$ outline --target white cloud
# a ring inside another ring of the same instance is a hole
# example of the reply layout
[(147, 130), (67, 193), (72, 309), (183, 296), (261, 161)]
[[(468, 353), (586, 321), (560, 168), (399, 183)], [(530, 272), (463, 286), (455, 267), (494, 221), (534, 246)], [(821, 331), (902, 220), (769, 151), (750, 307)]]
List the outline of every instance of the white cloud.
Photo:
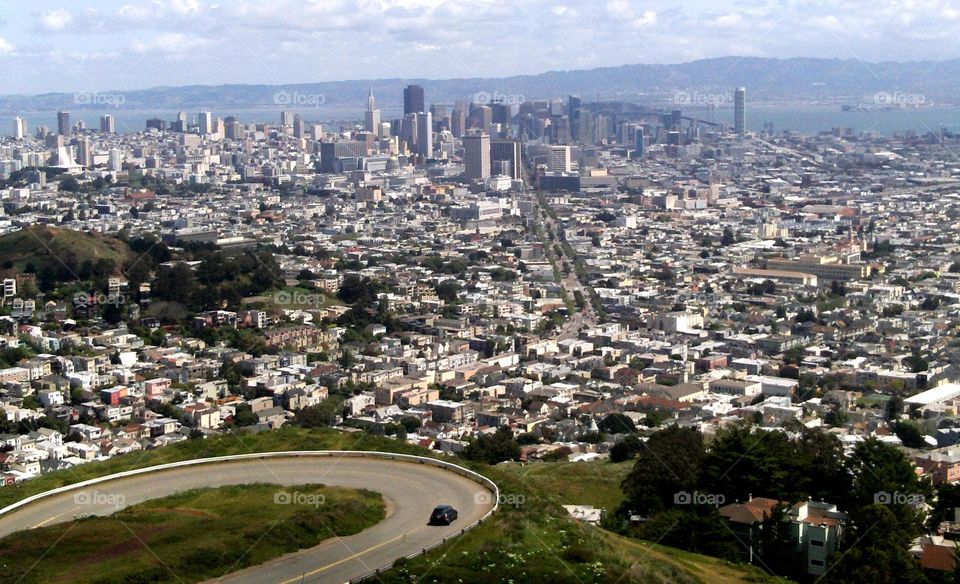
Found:
[(64, 9), (57, 9), (39, 15), (39, 24), (42, 29), (53, 32), (60, 31), (67, 27), (73, 19), (72, 14)]
[(5, 39), (0, 36), (0, 55), (7, 55), (13, 53), (15, 47)]
[(163, 33), (145, 41), (139, 40), (134, 42), (133, 47), (134, 51), (140, 53), (152, 53), (166, 55), (176, 55), (183, 54), (210, 43), (202, 37), (190, 36), (180, 33)]
[(652, 10), (645, 10), (641, 16), (632, 20), (631, 25), (635, 28), (640, 28), (654, 25), (657, 20), (657, 13)]
[(172, 11), (180, 15), (191, 15), (197, 13), (200, 8), (199, 2), (196, 0), (170, 0), (169, 6)]

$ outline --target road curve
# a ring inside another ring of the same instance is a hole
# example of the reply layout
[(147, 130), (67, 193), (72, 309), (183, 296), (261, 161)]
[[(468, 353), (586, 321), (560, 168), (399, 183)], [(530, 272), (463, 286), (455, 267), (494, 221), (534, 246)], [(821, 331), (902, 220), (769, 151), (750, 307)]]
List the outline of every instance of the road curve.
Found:
[[(279, 457), (275, 454), (264, 457), (247, 455), (239, 460), (204, 462), (117, 478), (43, 497), (18, 508), (0, 513), (0, 537), (22, 530), (68, 521), (79, 515), (110, 515), (120, 508), (190, 489), (253, 483), (270, 483), (289, 487), (284, 492), (295, 498), (295, 485), (312, 484), (370, 489), (381, 493), (387, 501), (388, 517), (377, 525), (355, 535), (330, 539), (315, 547), (288, 554), (262, 564), (218, 578), (211, 582), (240, 584), (319, 582), (342, 583), (364, 576), (381, 567), (439, 543), (484, 517), (494, 508), (496, 494), (491, 489), (464, 475), (470, 472), (424, 464), (401, 459), (363, 457), (371, 454), (336, 455), (302, 452)], [(430, 510), (438, 504), (452, 504), (459, 512), (459, 519), (450, 526), (427, 526)]]

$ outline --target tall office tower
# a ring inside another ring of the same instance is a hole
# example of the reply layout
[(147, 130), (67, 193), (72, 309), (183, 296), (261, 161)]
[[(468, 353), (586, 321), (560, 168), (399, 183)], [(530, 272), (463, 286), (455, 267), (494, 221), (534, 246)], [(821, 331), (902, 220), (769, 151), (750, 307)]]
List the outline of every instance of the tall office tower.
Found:
[(739, 135), (745, 134), (745, 111), (746, 89), (745, 87), (741, 87), (736, 89), (734, 97), (735, 113), (735, 133)]
[(207, 111), (203, 112), (200, 112), (198, 121), (199, 129), (199, 133), (202, 135), (213, 133), (212, 113)]
[(637, 127), (635, 131), (635, 137), (634, 135), (635, 144), (635, 148), (634, 150), (636, 157), (641, 158), (644, 156), (644, 150), (645, 146), (644, 141), (645, 136), (643, 127)]
[(405, 116), (403, 120), (400, 135), (401, 140), (404, 141), (409, 149), (416, 152), (416, 146), (418, 135), (417, 113), (412, 113)]
[(371, 132), (380, 138), (380, 110), (376, 109), (376, 104), (371, 85), (369, 89), (367, 111), (366, 109), (364, 129), (368, 132)]
[(455, 138), (460, 138), (465, 134), (467, 126), (467, 114), (466, 109), (462, 103), (458, 103), (453, 109), (451, 119), (451, 132)]
[(293, 128), (293, 136), (296, 138), (306, 138), (306, 125), (301, 115), (297, 114), (298, 115), (294, 115), (292, 124)]
[(483, 133), (488, 133), (493, 122), (493, 111), (491, 107), (484, 105), (480, 105), (472, 104), (468, 124), (470, 128), (478, 129)]
[[(188, 119), (186, 113), (181, 111), (177, 113), (176, 119), (170, 124), (170, 130), (176, 132), (185, 133), (188, 129), (189, 124)], [(163, 125), (166, 127), (166, 124)]]
[(550, 155), (548, 165), (548, 171), (555, 173), (567, 173), (571, 172), (571, 150), (570, 146), (562, 145), (564, 146), (550, 146)]
[(81, 166), (88, 168), (93, 166), (93, 163), (90, 140), (86, 139), (80, 139), (78, 146), (78, 161)]
[(111, 172), (122, 172), (122, 163), (123, 159), (121, 151), (117, 147), (109, 150), (109, 156), (108, 167)]
[(550, 116), (562, 116), (564, 108), (562, 99), (553, 99), (548, 103), (549, 113)]
[(70, 136), (72, 132), (70, 121), (70, 116), (69, 112), (62, 111), (57, 113), (58, 125), (58, 134), (62, 136)]
[(294, 120), (294, 116), (292, 112), (286, 111), (281, 111), (280, 116), (280, 125), (285, 128), (293, 126)]
[(412, 113), (426, 112), (423, 86), (415, 85), (409, 85), (404, 90), (404, 115), (408, 115)]
[(240, 138), (242, 134), (242, 126), (237, 120), (229, 116), (224, 122), (224, 135), (227, 140), (235, 140)]
[(115, 120), (113, 116), (109, 114), (101, 115), (100, 122), (100, 129), (101, 133), (115, 133)]
[(432, 114), (429, 112), (416, 114), (417, 139), (416, 146), (416, 152), (421, 156), (425, 158), (430, 158), (433, 153), (433, 125)]
[(572, 95), (568, 97), (568, 109), (567, 113), (570, 123), (572, 140), (577, 141), (582, 141), (584, 138), (580, 122), (581, 118), (581, 113), (582, 101), (580, 97)]
[(25, 138), (28, 134), (27, 127), (27, 123), (25, 119), (20, 117), (16, 117), (14, 121), (13, 136), (16, 139), (21, 140)]
[(499, 163), (506, 163), (507, 175), (514, 179), (521, 179), (521, 146), (519, 140), (502, 140), (498, 139), (491, 141), (490, 148), (490, 157), (492, 162), (495, 166)]
[(488, 134), (468, 135), (462, 137), (464, 149), (465, 178), (468, 180), (483, 180), (489, 177), (491, 172), (490, 151), (490, 138)]
[(682, 110), (672, 110), (670, 114), (670, 129), (675, 130), (679, 130), (682, 125)]

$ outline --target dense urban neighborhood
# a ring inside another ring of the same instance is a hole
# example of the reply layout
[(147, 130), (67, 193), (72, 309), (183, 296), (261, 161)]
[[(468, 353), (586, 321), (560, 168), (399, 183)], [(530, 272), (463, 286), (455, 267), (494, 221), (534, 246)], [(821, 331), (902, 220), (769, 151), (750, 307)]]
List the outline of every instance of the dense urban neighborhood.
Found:
[(836, 581), (873, 581), (949, 581), (960, 535), (960, 375), (960, 169), (954, 153), (960, 138), (942, 129), (883, 135), (840, 128), (808, 136), (784, 131), (748, 132), (744, 127), (746, 89), (735, 90), (736, 125), (709, 121), (707, 112), (651, 109), (624, 102), (583, 102), (580, 98), (425, 106), (422, 86), (406, 90), (404, 118), (383, 122), (371, 89), (364, 123), (321, 124), (284, 111), (274, 125), (204, 113), (148, 121), (146, 128), (119, 134), (109, 113), (94, 130), (60, 112), (60, 128), (31, 131), (20, 117), (13, 136), (0, 140), (0, 275), (3, 281), (0, 343), (0, 485), (13, 485), (78, 465), (234, 432), (268, 432), (286, 425), (386, 436), (444, 455), (480, 462), (634, 461), (619, 508), (597, 509), (569, 500), (571, 517), (665, 544), (743, 562), (804, 582), (828, 574)]

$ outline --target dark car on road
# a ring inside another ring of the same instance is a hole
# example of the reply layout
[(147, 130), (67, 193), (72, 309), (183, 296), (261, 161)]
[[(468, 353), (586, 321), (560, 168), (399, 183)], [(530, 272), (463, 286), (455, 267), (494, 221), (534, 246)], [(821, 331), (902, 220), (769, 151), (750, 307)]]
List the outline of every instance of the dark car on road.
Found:
[(430, 525), (449, 525), (458, 518), (458, 511), (451, 506), (447, 505), (440, 505), (435, 508), (431, 514), (429, 522)]

